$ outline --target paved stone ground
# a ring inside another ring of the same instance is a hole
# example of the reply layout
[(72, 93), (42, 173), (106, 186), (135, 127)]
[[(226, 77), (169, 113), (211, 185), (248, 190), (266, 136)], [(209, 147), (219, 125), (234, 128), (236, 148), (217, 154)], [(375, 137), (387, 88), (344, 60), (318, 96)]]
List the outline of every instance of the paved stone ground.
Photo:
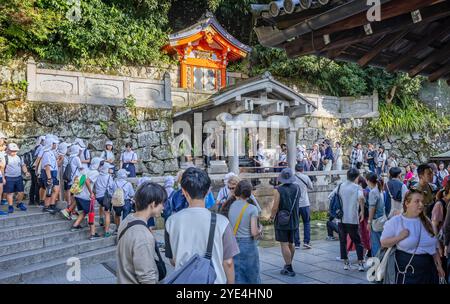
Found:
[[(312, 242), (313, 249), (300, 249), (295, 252), (293, 267), (296, 273), (296, 277), (289, 277), (281, 275), (280, 271), (284, 263), (279, 246), (264, 248), (259, 248), (262, 283), (267, 284), (370, 284), (366, 279), (366, 272), (358, 272), (355, 264), (353, 266), (351, 270), (344, 270), (342, 262), (336, 259), (339, 255), (339, 242), (335, 241), (329, 241), (320, 240)], [(81, 265), (81, 280), (77, 282), (71, 282), (67, 281), (65, 274), (54, 274), (41, 278), (25, 282), (27, 284), (116, 284), (116, 279), (115, 275), (116, 267), (116, 263), (114, 261), (101, 264), (86, 266)], [(351, 262), (356, 263), (356, 254), (352, 251), (349, 256)], [(162, 241), (162, 231), (156, 231), (158, 241)], [(168, 272), (173, 271), (173, 267), (166, 261)]]

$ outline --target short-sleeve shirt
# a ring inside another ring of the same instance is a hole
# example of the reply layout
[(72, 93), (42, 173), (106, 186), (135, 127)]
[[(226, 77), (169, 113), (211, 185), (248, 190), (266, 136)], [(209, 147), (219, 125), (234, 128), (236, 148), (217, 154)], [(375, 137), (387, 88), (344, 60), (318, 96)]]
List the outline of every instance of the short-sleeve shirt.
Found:
[[(165, 253), (166, 257), (170, 259), (175, 259), (176, 264), (174, 269), (178, 269), (195, 254), (199, 254), (200, 256), (204, 256), (206, 252), (211, 218), (211, 212), (205, 208), (197, 207), (191, 207), (182, 210), (169, 217), (165, 225), (165, 242), (166, 246)], [(227, 280), (223, 266), (223, 261), (232, 258), (239, 253), (239, 248), (237, 242), (227, 218), (217, 213), (217, 219), (212, 256), (212, 262), (217, 276), (214, 284), (225, 284)]]
[(251, 231), (251, 218), (253, 217), (258, 218), (258, 209), (253, 205), (249, 204), (246, 202), (241, 200), (237, 200), (231, 205), (229, 211), (228, 216), (230, 224), (234, 231), (236, 223), (243, 208), (247, 203), (248, 205), (245, 211), (239, 224), (237, 232), (235, 237), (243, 237), (247, 238), (252, 236)]
[(402, 215), (398, 215), (393, 217), (385, 223), (383, 233), (382, 231), (381, 240), (398, 236), (403, 229), (409, 229), (409, 236), (397, 244), (397, 249), (408, 253), (413, 254), (418, 243), (420, 243), (415, 254), (426, 254), (435, 255), (438, 242), (437, 238), (430, 235), (422, 224), (419, 218), (407, 218)]
[(110, 174), (104, 173), (100, 173), (100, 174), (96, 181), (94, 191), (97, 198), (101, 198), (104, 197), (106, 191), (110, 188), (114, 181), (112, 176)]
[(106, 150), (104, 151), (103, 151), (100, 157), (101, 158), (105, 160), (111, 160), (115, 161), (115, 157), (113, 152), (112, 151), (108, 151)]
[(77, 156), (72, 156), (68, 158), (68, 163), (70, 163), (72, 175), (71, 180), (71, 182), (72, 184), (75, 178), (83, 168), (80, 158)]
[(384, 195), (382, 195), (377, 187), (373, 188), (375, 189), (370, 190), (368, 197), (368, 203), (370, 208), (375, 208), (375, 212), (374, 219), (376, 219), (384, 215), (385, 213), (385, 208)]
[(22, 158), (17, 155), (14, 156), (8, 155), (4, 157), (6, 158), (7, 156), (8, 160), (8, 164), (5, 168), (5, 176), (8, 177), (18, 177), (22, 175), (22, 167), (24, 164)]
[(49, 165), (51, 171), (57, 171), (58, 169), (57, 160), (54, 152), (52, 151), (45, 151), (42, 156), (42, 162), (41, 169), (44, 170), (47, 165)]
[[(96, 170), (87, 170), (86, 174), (86, 178), (88, 178), (90, 182), (90, 185), (92, 191), (93, 189), (94, 185), (99, 175), (99, 172)], [(74, 196), (85, 200), (90, 200), (90, 194), (86, 183), (85, 183), (82, 190), (80, 194)], [(81, 171), (78, 175), (79, 176), (81, 175)]]
[(121, 161), (124, 162), (128, 162), (133, 160), (137, 160), (137, 154), (133, 151), (130, 152), (126, 151), (122, 153), (121, 157)]
[(310, 206), (309, 196), (308, 193), (308, 189), (313, 189), (313, 185), (312, 182), (308, 176), (302, 173), (298, 172), (297, 171), (295, 175), (296, 177), (296, 184), (299, 185), (301, 191), (301, 195), (299, 199), (299, 208)]
[[(343, 216), (342, 223), (347, 224), (359, 224), (359, 199), (365, 200), (362, 188), (358, 185), (350, 181), (346, 181), (341, 184), (339, 193), (342, 199), (343, 209)], [(337, 190), (337, 186), (336, 188), (330, 196), (334, 194)]]
[(382, 167), (385, 163), (387, 159), (386, 153), (381, 153), (383, 154), (379, 154), (377, 159), (378, 167)]
[(217, 201), (219, 201), (219, 204), (223, 204), (229, 197), (230, 191), (226, 185), (219, 190), (217, 198)]
[[(85, 149), (81, 149), (80, 158), (80, 160), (85, 161), (91, 159), (90, 151), (86, 148)], [(89, 167), (89, 164), (85, 163), (82, 163), (82, 167), (86, 169), (90, 168)]]

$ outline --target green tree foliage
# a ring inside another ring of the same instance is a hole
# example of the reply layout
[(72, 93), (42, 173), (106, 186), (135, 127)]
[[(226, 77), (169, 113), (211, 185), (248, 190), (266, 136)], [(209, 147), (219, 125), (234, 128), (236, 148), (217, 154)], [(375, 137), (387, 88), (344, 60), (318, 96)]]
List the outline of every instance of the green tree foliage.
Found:
[(170, 1), (145, 0), (141, 1), (116, 0), (104, 1), (99, 0), (81, 1), (81, 19), (77, 22), (67, 19), (65, 15), (71, 6), (67, 0), (3, 0), (0, 9), (2, 13), (0, 20), (0, 60), (9, 59), (21, 52), (27, 52), (37, 56), (42, 60), (60, 63), (91, 64), (108, 66), (123, 63), (131, 63), (142, 64), (167, 60), (160, 50), (166, 38), (165, 29), (167, 25), (167, 12), (170, 6)]

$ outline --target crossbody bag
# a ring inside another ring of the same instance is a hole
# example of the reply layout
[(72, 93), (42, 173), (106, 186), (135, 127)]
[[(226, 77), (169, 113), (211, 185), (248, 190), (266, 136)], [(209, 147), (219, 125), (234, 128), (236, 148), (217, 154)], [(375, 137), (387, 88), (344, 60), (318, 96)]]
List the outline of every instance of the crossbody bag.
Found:
[(292, 212), (295, 206), (295, 204), (297, 201), (299, 190), (299, 186), (297, 186), (296, 195), (295, 194), (295, 199), (293, 202), (290, 200), (292, 204), (292, 205), (289, 211), (287, 210), (279, 210), (277, 214), (277, 223), (282, 226), (285, 226), (289, 224), (291, 216), (292, 216)]

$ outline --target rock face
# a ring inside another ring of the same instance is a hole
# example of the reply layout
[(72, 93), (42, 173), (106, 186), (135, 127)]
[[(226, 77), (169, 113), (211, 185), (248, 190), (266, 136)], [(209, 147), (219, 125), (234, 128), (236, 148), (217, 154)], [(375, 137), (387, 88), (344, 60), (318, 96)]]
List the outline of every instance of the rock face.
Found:
[(368, 142), (376, 146), (383, 145), (385, 148), (388, 156), (394, 154), (397, 158), (399, 165), (403, 167), (414, 161), (426, 162), (431, 156), (445, 152), (450, 150), (450, 132), (444, 130), (439, 134), (429, 134), (425, 129), (422, 133), (400, 134), (393, 134), (384, 139), (380, 138), (375, 138), (368, 136), (368, 120), (353, 120), (326, 118), (319, 118), (315, 117), (304, 120), (298, 120), (298, 144), (304, 144), (310, 149), (314, 143), (321, 143), (325, 139), (330, 139), (333, 144), (338, 141), (342, 143), (342, 146), (344, 155), (343, 160), (344, 164), (348, 164), (351, 151), (353, 146), (357, 143), (361, 143), (366, 150)]

